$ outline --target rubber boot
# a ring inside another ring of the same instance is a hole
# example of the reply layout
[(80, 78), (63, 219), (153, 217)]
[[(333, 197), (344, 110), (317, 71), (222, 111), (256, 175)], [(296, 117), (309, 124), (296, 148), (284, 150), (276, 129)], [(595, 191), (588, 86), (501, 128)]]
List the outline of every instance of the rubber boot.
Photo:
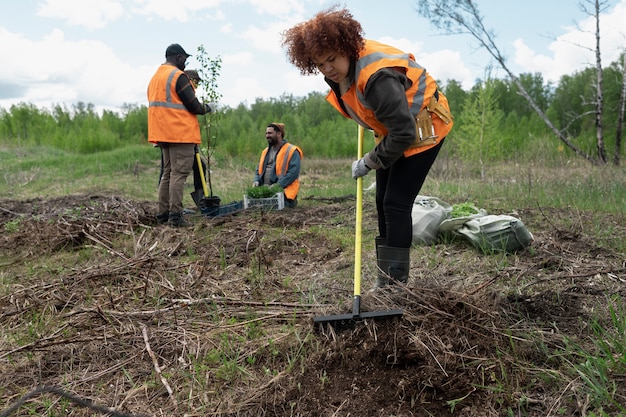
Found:
[(385, 275), (388, 284), (393, 285), (397, 283), (407, 284), (410, 267), (410, 248), (400, 248), (381, 245), (378, 249), (378, 259), (379, 267), (381, 270), (381, 275)]
[(377, 261), (377, 271), (378, 271), (376, 280), (375, 287), (382, 287), (389, 284), (389, 277), (382, 272), (383, 270), (381, 266), (380, 260), (379, 247), (387, 244), (387, 240), (386, 237), (381, 237), (379, 236), (375, 238), (376, 255)]

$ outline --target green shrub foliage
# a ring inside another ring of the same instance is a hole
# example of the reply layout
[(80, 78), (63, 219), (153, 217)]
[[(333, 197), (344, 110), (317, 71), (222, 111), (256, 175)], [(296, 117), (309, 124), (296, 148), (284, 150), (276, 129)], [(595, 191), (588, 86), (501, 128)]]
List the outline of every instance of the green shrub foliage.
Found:
[[(540, 156), (548, 158), (567, 155), (572, 151), (561, 143), (521, 96), (515, 84), (507, 79), (477, 80), (475, 86), (468, 91), (462, 89), (460, 83), (454, 80), (439, 83), (442, 91), (448, 96), (455, 119), (455, 126), (445, 144), (446, 154), (463, 161), (484, 165), (494, 161), (512, 161)], [(357, 152), (357, 127), (354, 121), (344, 118), (326, 102), (324, 93), (313, 92), (302, 98), (287, 94), (266, 100), (258, 98), (250, 103), (242, 103), (233, 108), (226, 106), (219, 108), (219, 127), (212, 122), (211, 146), (216, 158), (233, 157), (256, 162), (262, 150), (266, 147), (265, 128), (271, 122), (285, 122), (287, 140), (301, 147), (306, 158), (354, 158)], [(52, 109), (40, 108), (26, 102), (0, 109), (0, 145), (21, 146), (40, 145), (80, 154), (95, 153), (138, 144), (150, 146), (147, 141), (147, 104), (124, 104), (118, 111), (108, 110), (97, 111), (92, 104), (80, 102), (70, 107), (56, 105)], [(578, 148), (593, 150), (596, 144), (595, 117), (588, 104), (594, 101), (594, 92), (589, 86), (593, 84), (594, 70), (589, 69), (562, 77), (557, 85), (546, 84), (540, 74), (520, 74), (520, 81), (543, 111), (568, 137)], [(619, 61), (605, 69), (605, 104), (603, 112), (604, 132), (607, 152), (614, 153), (622, 78), (621, 65)], [(374, 146), (373, 136), (366, 133), (365, 152)], [(207, 142), (207, 132), (203, 132), (203, 141)]]

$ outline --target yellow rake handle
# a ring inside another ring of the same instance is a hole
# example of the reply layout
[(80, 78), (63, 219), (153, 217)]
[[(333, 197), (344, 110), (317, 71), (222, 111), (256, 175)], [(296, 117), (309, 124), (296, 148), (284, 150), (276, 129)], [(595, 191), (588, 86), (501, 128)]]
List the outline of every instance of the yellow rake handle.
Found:
[[(354, 273), (354, 297), (360, 297), (361, 293), (361, 265), (362, 243), (362, 209), (363, 189), (362, 185), (363, 177), (357, 178), (356, 203), (356, 214), (355, 237), (355, 250)], [(363, 154), (363, 150), (364, 128), (359, 125), (358, 128), (358, 135), (357, 158), (358, 159), (362, 158)]]
[(195, 155), (198, 167), (200, 173), (201, 181), (202, 186), (205, 199), (207, 196), (208, 198), (208, 192), (206, 180), (204, 171), (202, 168), (202, 163), (200, 155), (200, 153), (196, 151)]

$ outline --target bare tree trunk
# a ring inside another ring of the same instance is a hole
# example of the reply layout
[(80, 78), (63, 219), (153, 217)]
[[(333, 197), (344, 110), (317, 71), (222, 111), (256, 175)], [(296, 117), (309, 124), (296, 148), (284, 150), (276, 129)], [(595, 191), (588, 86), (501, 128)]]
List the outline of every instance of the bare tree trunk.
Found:
[(595, 12), (596, 32), (595, 30), (596, 44), (595, 52), (596, 60), (596, 111), (595, 118), (598, 159), (598, 163), (606, 164), (606, 158), (603, 131), (603, 71), (601, 62), (600, 43), (600, 0), (595, 0)]
[(626, 101), (626, 50), (624, 50), (622, 57), (623, 61), (622, 76), (622, 87), (620, 97), (618, 113), (618, 117), (616, 134), (614, 155), (613, 160), (613, 164), (618, 167), (620, 163), (621, 141), (623, 128), (625, 107)]
[[(483, 20), (473, 0), (420, 0), (417, 4), (417, 8), (423, 16), (429, 18), (432, 24), (450, 34), (468, 33), (490, 54), (518, 87), (520, 93), (544, 122), (565, 145), (577, 154), (593, 164), (597, 164), (600, 160), (587, 153), (570, 141), (565, 132), (558, 129), (534, 101), (518, 79), (507, 66), (504, 57), (495, 43), (495, 35), (484, 26)], [(600, 8), (599, 0), (595, 0)], [(599, 12), (595, 14), (599, 18)]]

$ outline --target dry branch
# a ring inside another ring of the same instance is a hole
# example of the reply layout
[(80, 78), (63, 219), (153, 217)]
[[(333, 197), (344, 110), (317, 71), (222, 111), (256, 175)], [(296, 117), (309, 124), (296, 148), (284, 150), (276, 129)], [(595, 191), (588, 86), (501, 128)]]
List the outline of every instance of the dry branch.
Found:
[(146, 348), (147, 351), (152, 360), (154, 368), (162, 383), (171, 399), (175, 409), (178, 409), (178, 403), (176, 399), (173, 394), (173, 391), (165, 377), (163, 376), (157, 359), (150, 346), (146, 327), (142, 325), (142, 333)]

